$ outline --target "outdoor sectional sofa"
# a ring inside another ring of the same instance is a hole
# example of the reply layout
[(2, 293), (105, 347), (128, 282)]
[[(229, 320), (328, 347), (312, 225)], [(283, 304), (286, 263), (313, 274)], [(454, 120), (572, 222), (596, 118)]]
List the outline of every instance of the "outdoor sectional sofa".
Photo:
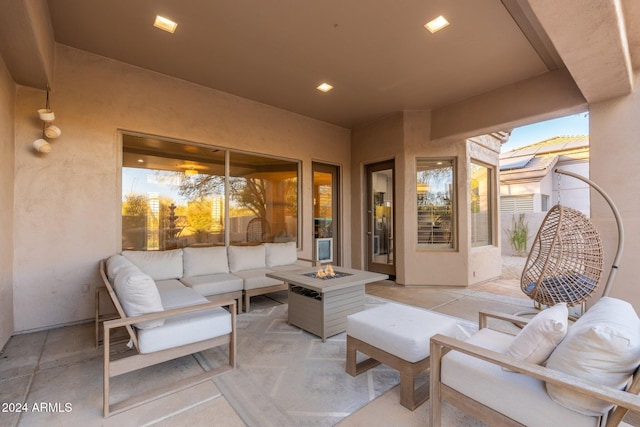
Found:
[[(229, 369), (235, 368), (236, 345), (235, 328), (238, 301), (244, 298), (246, 310), (250, 309), (251, 296), (287, 289), (283, 282), (266, 277), (269, 272), (305, 268), (298, 262), (295, 242), (247, 246), (187, 248), (163, 251), (125, 251), (100, 262), (100, 275), (105, 285), (96, 290), (96, 315), (95, 319), (96, 347), (99, 343), (100, 327), (102, 321), (104, 333), (103, 407), (105, 417), (128, 409), (204, 381)], [(110, 400), (110, 379), (132, 371), (218, 346), (228, 346), (228, 364), (140, 396), (135, 396), (113, 404)], [(134, 349), (136, 354), (115, 358), (110, 349), (112, 330), (123, 327), (128, 331), (130, 348)], [(116, 309), (116, 315), (100, 315), (100, 294), (107, 293)]]
[(158, 287), (164, 286), (167, 281), (175, 281), (180, 285), (190, 287), (210, 301), (236, 300), (239, 310), (244, 299), (244, 310), (248, 312), (250, 308), (250, 297), (287, 289), (283, 282), (265, 276), (270, 272), (305, 268), (302, 260), (298, 259), (295, 241), (285, 243), (268, 243), (250, 246), (187, 247), (182, 249), (159, 251), (123, 251), (121, 255), (114, 255), (106, 261), (106, 274), (111, 282), (116, 276), (110, 267), (116, 261), (122, 258), (136, 266), (155, 281)]

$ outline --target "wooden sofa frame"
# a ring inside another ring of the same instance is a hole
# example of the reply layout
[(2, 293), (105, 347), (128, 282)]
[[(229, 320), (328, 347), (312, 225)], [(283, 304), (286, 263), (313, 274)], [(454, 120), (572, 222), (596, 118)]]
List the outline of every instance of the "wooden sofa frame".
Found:
[[(149, 402), (204, 382), (222, 373), (235, 368), (236, 364), (236, 301), (210, 302), (133, 317), (127, 317), (105, 273), (105, 263), (103, 259), (100, 266), (100, 273), (106, 289), (117, 311), (119, 318), (104, 321), (104, 337), (103, 396), (103, 414), (105, 418), (109, 416)], [(140, 353), (136, 332), (133, 324), (146, 321), (169, 318), (175, 316), (211, 309), (217, 307), (228, 307), (232, 320), (232, 332), (215, 338), (145, 354)], [(114, 404), (110, 404), (110, 378), (120, 375), (222, 345), (228, 345), (228, 364), (137, 396)], [(122, 327), (126, 329), (132, 344), (137, 353), (113, 360), (111, 353), (111, 334), (113, 329)], [(99, 330), (98, 324), (95, 331)]]
[[(603, 400), (616, 406), (603, 417), (601, 425), (608, 427), (618, 426), (628, 411), (640, 412), (640, 398), (637, 394), (640, 390), (640, 376), (637, 370), (625, 391), (598, 385), (580, 378), (573, 376), (538, 365), (520, 361), (508, 356), (439, 334), (432, 337), (430, 343), (430, 357), (431, 361), (430, 374), (430, 414), (432, 427), (439, 427), (441, 423), (441, 403), (445, 401), (488, 425), (497, 426), (521, 426), (523, 425), (449, 387), (441, 383), (441, 359), (448, 351), (457, 351), (486, 361), (525, 375), (528, 375), (546, 382), (567, 388), (573, 391)], [(481, 311), (479, 317), (479, 329), (487, 327), (489, 318), (504, 320), (519, 325), (524, 325), (531, 319), (490, 311)]]

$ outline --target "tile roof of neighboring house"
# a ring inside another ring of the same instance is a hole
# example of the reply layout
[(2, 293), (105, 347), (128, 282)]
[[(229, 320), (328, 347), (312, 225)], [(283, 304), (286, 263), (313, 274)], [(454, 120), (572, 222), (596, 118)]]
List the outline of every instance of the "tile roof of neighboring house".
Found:
[(574, 136), (559, 136), (555, 137), (500, 154), (500, 181), (504, 183), (508, 181), (521, 180), (525, 180), (529, 181), (542, 179), (555, 165), (560, 160), (561, 156), (568, 156), (581, 159), (588, 158), (589, 142), (588, 136), (582, 135)]

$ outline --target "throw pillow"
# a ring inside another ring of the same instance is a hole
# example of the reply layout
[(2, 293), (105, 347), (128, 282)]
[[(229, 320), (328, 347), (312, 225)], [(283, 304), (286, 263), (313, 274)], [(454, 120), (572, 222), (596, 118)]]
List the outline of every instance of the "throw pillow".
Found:
[(121, 268), (134, 265), (122, 255), (113, 255), (107, 259), (106, 264), (106, 271), (109, 282), (113, 285), (115, 280), (116, 275)]
[[(623, 389), (640, 361), (640, 320), (632, 306), (627, 302), (609, 297), (603, 297), (571, 326), (566, 337), (553, 352), (546, 363), (548, 368), (588, 380), (597, 384), (609, 386), (618, 389)], [(599, 399), (578, 394), (574, 392), (548, 383), (546, 387), (550, 397), (559, 404), (578, 412), (592, 416), (602, 415), (613, 406)]]
[[(158, 289), (153, 279), (134, 266), (121, 268), (116, 275), (114, 287), (115, 291), (124, 311), (128, 317), (132, 317), (155, 312), (159, 312), (164, 310)], [(141, 329), (148, 329), (164, 325), (164, 319), (136, 323), (135, 326)]]
[(559, 303), (538, 313), (520, 332), (513, 341), (506, 353), (507, 355), (526, 362), (537, 364), (542, 364), (549, 356), (556, 347), (563, 339), (567, 333), (568, 323), (568, 309), (566, 303)]

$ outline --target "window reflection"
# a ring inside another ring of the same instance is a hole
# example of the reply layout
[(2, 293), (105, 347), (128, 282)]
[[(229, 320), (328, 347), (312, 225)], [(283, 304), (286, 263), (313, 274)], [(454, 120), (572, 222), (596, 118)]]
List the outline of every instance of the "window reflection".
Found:
[(454, 200), (454, 178), (455, 174), (454, 165), (454, 159), (417, 159), (417, 187), (418, 247), (432, 249), (449, 249), (454, 248), (455, 223)]
[(471, 213), (470, 211), (471, 223), (471, 236), (472, 246), (480, 246), (491, 245), (493, 241), (492, 232), (492, 199), (491, 188), (492, 170), (488, 167), (471, 161), (470, 168), (470, 191)]
[(298, 224), (298, 164), (294, 162), (248, 154), (231, 152), (230, 157), (229, 190), (230, 244), (238, 244), (268, 242), (287, 242), (296, 240)]
[[(225, 187), (225, 150), (126, 134), (123, 137), (122, 196), (122, 248), (137, 250), (161, 250), (192, 246), (204, 246), (225, 245), (226, 218), (229, 214), (229, 236), (231, 244), (252, 244), (271, 241), (297, 241), (298, 162), (240, 153), (230, 152), (229, 186)], [(229, 206), (224, 205), (228, 193)]]

